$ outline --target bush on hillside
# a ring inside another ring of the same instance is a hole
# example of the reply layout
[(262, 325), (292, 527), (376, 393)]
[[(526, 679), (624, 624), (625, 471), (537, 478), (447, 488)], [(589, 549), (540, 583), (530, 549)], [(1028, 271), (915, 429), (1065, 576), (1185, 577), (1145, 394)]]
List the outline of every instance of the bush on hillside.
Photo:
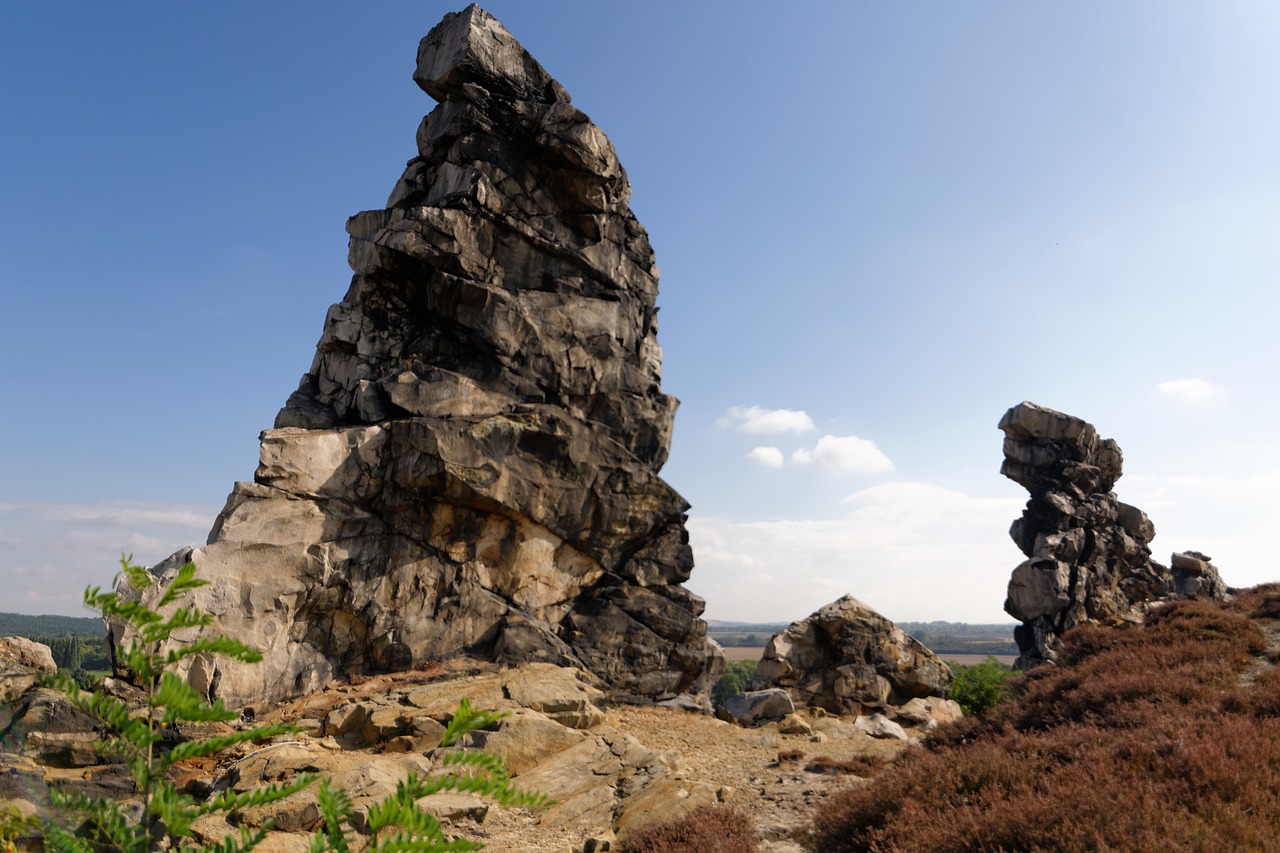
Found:
[(986, 714), (996, 706), (1006, 693), (1006, 684), (1014, 674), (1011, 668), (1001, 663), (992, 656), (988, 656), (984, 662), (972, 665), (952, 664), (954, 676), (947, 696), (958, 703), (966, 715), (979, 716)]
[(725, 806), (700, 806), (672, 820), (647, 824), (623, 836), (618, 847), (619, 853), (742, 853), (756, 853), (759, 849), (759, 841), (749, 817), (739, 810)]
[(1080, 851), (1123, 850), (1135, 853), (1280, 849), (1280, 677), (1274, 669), (1242, 685), (1241, 674), (1266, 649), (1262, 633), (1246, 616), (1257, 602), (1235, 610), (1206, 602), (1182, 602), (1155, 611), (1144, 625), (1125, 629), (1087, 626), (1068, 633), (1060, 666), (1044, 666), (1011, 683), (1009, 697), (983, 718), (942, 729), (929, 749), (909, 753), (870, 784), (834, 793), (815, 813), (812, 828), (816, 853), (975, 851), (998, 850)]
[(715, 707), (719, 708), (731, 697), (745, 691), (754, 675), (757, 664), (756, 660), (742, 660), (728, 663), (724, 672), (712, 689), (712, 700)]

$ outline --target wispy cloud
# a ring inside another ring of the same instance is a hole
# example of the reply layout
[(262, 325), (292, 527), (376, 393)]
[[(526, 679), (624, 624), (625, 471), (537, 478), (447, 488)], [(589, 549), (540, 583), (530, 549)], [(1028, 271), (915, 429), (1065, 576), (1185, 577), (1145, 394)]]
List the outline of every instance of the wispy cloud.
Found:
[(1166, 381), (1158, 383), (1156, 387), (1159, 393), (1186, 402), (1193, 403), (1204, 402), (1219, 398), (1226, 393), (1226, 389), (1205, 380), (1196, 378), (1186, 378)]
[(816, 426), (809, 415), (804, 410), (774, 409), (767, 409), (757, 406), (748, 407), (731, 407), (717, 422), (720, 427), (733, 427), (740, 431), (753, 434), (778, 434), (790, 432), (801, 433), (815, 430)]
[(779, 469), (784, 466), (784, 455), (780, 449), (772, 446), (760, 446), (753, 449), (746, 454), (747, 458), (758, 465), (768, 468)]
[(823, 435), (813, 449), (799, 449), (792, 454), (793, 460), (801, 464), (816, 463), (831, 470), (864, 474), (887, 473), (894, 469), (893, 463), (878, 447), (874, 441), (854, 436), (843, 436)]

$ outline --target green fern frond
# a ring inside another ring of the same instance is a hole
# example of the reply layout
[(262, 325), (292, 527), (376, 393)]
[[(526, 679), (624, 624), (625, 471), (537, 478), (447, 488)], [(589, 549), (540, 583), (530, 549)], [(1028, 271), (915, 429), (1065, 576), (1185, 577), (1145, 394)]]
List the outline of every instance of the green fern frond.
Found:
[(155, 607), (161, 609), (178, 600), (191, 590), (207, 585), (209, 581), (195, 578), (197, 567), (193, 562), (188, 562), (178, 569), (177, 575), (173, 578), (165, 592)]
[(485, 728), (497, 722), (511, 713), (507, 711), (497, 712), (482, 711), (474, 709), (468, 699), (464, 698), (459, 700), (458, 708), (447, 726), (440, 746), (447, 747), (454, 745), (461, 736), (471, 731)]
[(221, 792), (195, 809), (195, 818), (207, 814), (229, 812), (257, 807), (280, 801), (307, 787), (317, 780), (317, 775), (310, 773), (301, 773), (291, 783), (274, 783), (237, 793), (229, 789)]
[(311, 853), (326, 853), (330, 851), (337, 853), (350, 853), (347, 838), (348, 830), (342, 829), (349, 824), (354, 812), (352, 802), (344, 790), (332, 790), (329, 779), (325, 778), (320, 781), (317, 793), (317, 805), (323, 821), (322, 828), (311, 839)]
[(262, 657), (260, 652), (232, 638), (220, 635), (213, 637), (200, 637), (177, 649), (169, 650), (164, 659), (164, 665), (169, 666), (187, 657), (198, 654), (219, 655), (248, 663), (261, 663)]

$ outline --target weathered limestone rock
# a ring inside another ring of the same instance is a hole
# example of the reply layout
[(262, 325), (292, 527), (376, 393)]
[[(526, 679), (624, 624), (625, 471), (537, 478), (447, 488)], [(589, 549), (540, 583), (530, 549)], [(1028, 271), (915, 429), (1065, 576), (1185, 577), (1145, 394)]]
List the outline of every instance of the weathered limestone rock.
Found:
[(57, 669), (50, 647), (22, 637), (0, 637), (0, 702), (12, 702), (38, 681), (41, 675), (54, 674)]
[(263, 651), (264, 663), (247, 667), (196, 658), (186, 673), (193, 684), (233, 705), (311, 692), (341, 674), (391, 671), (464, 652), (507, 661), (542, 661), (585, 667), (611, 692), (656, 697), (703, 693), (723, 666), (718, 648), (706, 639), (702, 600), (682, 587), (693, 567), (683, 499), (657, 476), (668, 452), (676, 401), (660, 390), (656, 305), (658, 270), (645, 232), (629, 208), (630, 184), (609, 140), (495, 19), (475, 6), (447, 16), (421, 43), (414, 80), (440, 104), (421, 122), (417, 149), (383, 209), (356, 214), (347, 224), (353, 280), (343, 300), (330, 308), (311, 368), (261, 440), (261, 460), (253, 483), (237, 483), (204, 548), (176, 555), (153, 570), (162, 575), (191, 558), (211, 585), (196, 592), (193, 603), (216, 614), (216, 627)]
[(752, 688), (780, 687), (788, 690), (798, 707), (820, 707), (837, 714), (854, 714), (903, 704), (915, 697), (944, 696), (953, 676), (949, 666), (916, 640), (894, 626), (892, 622), (852, 596), (845, 596), (777, 633), (767, 645), (752, 682)]
[(783, 720), (795, 711), (791, 695), (785, 690), (778, 687), (740, 693), (730, 697), (726, 701), (723, 709), (728, 718), (742, 726), (753, 726), (768, 722)]
[(1154, 525), (1143, 511), (1118, 501), (1112, 487), (1122, 474), (1122, 454), (1114, 439), (1101, 439), (1094, 427), (1080, 419), (1024, 401), (1006, 412), (998, 426), (1005, 434), (1002, 473), (1032, 493), (1023, 514), (1011, 527), (1010, 536), (1028, 558), (1013, 570), (1004, 610), (1024, 623), (1014, 631), (1021, 652), (1017, 665), (1024, 668), (1056, 660), (1061, 634), (1086, 621), (1137, 621), (1150, 602), (1174, 597), (1225, 598), (1226, 588), (1208, 559), (1196, 551), (1174, 556), (1174, 572), (1151, 559), (1149, 544), (1155, 535)]

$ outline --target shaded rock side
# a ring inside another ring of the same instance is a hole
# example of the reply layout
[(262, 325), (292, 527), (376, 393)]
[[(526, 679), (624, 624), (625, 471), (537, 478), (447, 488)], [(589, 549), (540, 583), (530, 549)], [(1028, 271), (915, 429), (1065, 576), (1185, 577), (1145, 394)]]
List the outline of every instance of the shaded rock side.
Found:
[(1114, 440), (1101, 438), (1094, 427), (1081, 419), (1024, 401), (1006, 412), (998, 425), (1005, 435), (1001, 473), (1028, 489), (1031, 496), (1022, 515), (1011, 527), (1010, 536), (1028, 559), (1013, 569), (1004, 610), (1024, 623), (1014, 630), (1020, 653), (1018, 664), (1023, 669), (1056, 660), (1061, 634), (1086, 621), (1112, 622), (1137, 621), (1151, 602), (1177, 597), (1224, 598), (1227, 590), (1208, 558), (1196, 552), (1174, 556), (1175, 572), (1151, 559), (1150, 544), (1156, 528), (1144, 512), (1118, 500), (1112, 488), (1122, 473), (1123, 454)]
[(216, 628), (263, 650), (265, 662), (248, 668), (197, 659), (187, 674), (195, 684), (235, 705), (314, 691), (340, 674), (396, 670), (461, 652), (509, 661), (541, 660), (587, 668), (613, 692), (655, 697), (704, 693), (723, 667), (720, 652), (706, 637), (702, 600), (682, 587), (694, 565), (684, 521), (688, 504), (657, 475), (668, 453), (676, 401), (660, 391), (656, 299), (659, 274), (646, 233), (628, 207), (630, 187), (612, 145), (563, 90), (493, 17), (473, 6), (447, 16), (420, 44), (415, 81), (439, 103), (418, 128), (417, 149), (383, 209), (356, 214), (347, 224), (354, 277), (344, 300), (330, 308), (311, 368), (263, 437), (254, 483), (237, 483), (204, 548), (181, 554), (155, 569), (162, 575), (190, 557), (211, 585), (198, 591), (194, 603), (216, 614)]
[(953, 676), (950, 667), (925, 646), (901, 630), (875, 610), (851, 596), (845, 596), (775, 634), (766, 647), (751, 684), (752, 691), (775, 687), (789, 691), (797, 707), (819, 707), (836, 714), (854, 715), (905, 704), (916, 697), (945, 696)]

